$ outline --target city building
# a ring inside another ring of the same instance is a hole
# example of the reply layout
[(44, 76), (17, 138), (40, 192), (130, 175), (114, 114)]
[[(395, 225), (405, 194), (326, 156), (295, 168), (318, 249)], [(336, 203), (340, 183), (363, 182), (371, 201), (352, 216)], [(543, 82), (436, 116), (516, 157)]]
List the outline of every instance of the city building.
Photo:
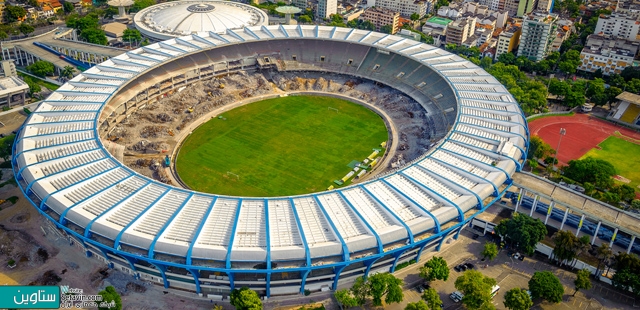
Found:
[(640, 1), (638, 0), (621, 0), (617, 2), (617, 3), (615, 11), (616, 12), (622, 13), (636, 19), (640, 17)]
[(305, 10), (309, 7), (308, 2), (307, 0), (292, 0), (291, 3), (291, 5), (295, 6), (303, 10)]
[(537, 7), (538, 10), (549, 12), (552, 10), (554, 1), (552, 0), (538, 0)]
[(507, 27), (499, 34), (498, 39), (495, 55), (496, 58), (503, 54), (507, 53), (512, 52), (515, 47), (517, 47), (520, 41), (520, 37), (522, 32), (522, 28), (519, 24), (514, 24)]
[(600, 69), (604, 75), (617, 74), (621, 73), (624, 68), (632, 65), (635, 55), (640, 47), (640, 43), (611, 36), (603, 35), (590, 35), (587, 39), (585, 46), (582, 50), (580, 55), (582, 62), (578, 69), (582, 71), (594, 72)]
[(614, 12), (610, 15), (603, 15), (599, 17), (594, 33), (597, 34), (610, 35), (623, 38), (634, 41), (637, 40), (638, 33), (640, 29), (640, 21), (638, 21), (634, 18), (623, 13)]
[(607, 119), (617, 122), (623, 123), (631, 126), (636, 128), (640, 128), (640, 95), (635, 94), (625, 91), (615, 98), (619, 100), (612, 109), (607, 117)]
[(2, 69), (2, 77), (7, 77), (16, 76), (17, 74), (16, 68), (15, 65), (12, 60), (3, 60), (5, 61), (0, 61), (0, 69)]
[(390, 25), (393, 27), (391, 33), (394, 34), (399, 31), (399, 20), (400, 16), (399, 12), (386, 9), (378, 7), (371, 7), (364, 11), (364, 13), (358, 18), (363, 21), (367, 20), (373, 23), (376, 27), (376, 31), (380, 31), (383, 26)]
[(557, 31), (554, 39), (551, 44), (550, 52), (559, 51), (561, 47), (565, 40), (567, 40), (570, 36), (575, 30), (574, 26), (572, 21), (565, 19), (559, 19), (557, 22)]
[(353, 20), (357, 19), (363, 14), (365, 10), (363, 9), (357, 9), (351, 11), (346, 14), (343, 15), (343, 17), (345, 24), (350, 21)]
[(504, 4), (504, 10), (508, 11), (510, 16), (521, 17), (530, 13), (535, 10), (537, 6), (538, 0), (506, 0)]
[(316, 18), (321, 19), (329, 19), (331, 15), (336, 14), (337, 12), (337, 0), (319, 0), (317, 5)]
[(29, 89), (28, 85), (18, 77), (14, 63), (10, 60), (3, 61), (0, 61), (0, 67), (2, 70), (2, 75), (0, 78), (0, 105), (7, 104), (9, 107), (11, 104), (20, 103), (24, 105), (26, 93)]
[(446, 44), (452, 44), (461, 45), (471, 36), (475, 33), (476, 21), (476, 17), (468, 17), (459, 19), (447, 25), (446, 36)]
[(522, 33), (518, 50), (518, 56), (524, 56), (534, 61), (542, 60), (548, 54), (551, 45), (556, 36), (556, 24), (558, 17), (558, 15), (542, 11), (536, 11), (524, 16), (522, 24)]
[(433, 1), (415, 0), (375, 0), (375, 7), (388, 9), (390, 10), (399, 12), (402, 16), (409, 16), (414, 13), (418, 13), (421, 17), (427, 14)]
[(406, 29), (401, 29), (396, 35), (407, 38), (417, 41), (420, 41), (421, 37), (420, 34)]
[(439, 16), (448, 18), (452, 19), (456, 19), (461, 16), (461, 13), (458, 7), (455, 3), (451, 3), (447, 6), (442, 6), (438, 9), (437, 14)]
[(500, 2), (500, 0), (480, 0), (478, 3), (481, 5), (487, 6), (489, 9), (490, 10), (495, 11), (502, 10), (499, 8)]
[(448, 24), (453, 22), (452, 20), (440, 17), (432, 17), (426, 21), (422, 28), (422, 32), (429, 36), (433, 37), (435, 46), (439, 46), (444, 43), (445, 39), (446, 31)]

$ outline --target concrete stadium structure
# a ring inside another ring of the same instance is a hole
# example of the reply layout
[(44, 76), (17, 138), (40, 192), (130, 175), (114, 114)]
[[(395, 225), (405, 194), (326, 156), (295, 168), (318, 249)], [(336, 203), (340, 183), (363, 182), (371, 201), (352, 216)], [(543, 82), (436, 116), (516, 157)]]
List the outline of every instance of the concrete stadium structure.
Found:
[[(116, 56), (76, 76), (40, 104), (20, 130), (13, 149), (13, 168), (20, 187), (35, 207), (90, 256), (96, 256), (112, 267), (157, 283), (213, 296), (227, 295), (235, 287), (247, 286), (266, 296), (332, 289), (342, 283), (373, 272), (393, 272), (398, 263), (418, 259), (425, 251), (437, 249), (449, 238), (456, 238), (463, 227), (494, 202), (509, 188), (514, 173), (520, 170), (530, 139), (527, 124), (519, 105), (496, 79), (469, 61), (438, 48), (401, 37), (362, 30), (317, 26), (263, 26), (222, 33), (204, 32), (160, 42)], [(314, 71), (345, 74), (386, 84), (414, 98), (427, 112), (434, 144), (424, 155), (402, 167), (366, 182), (331, 191), (289, 197), (245, 198), (199, 193), (163, 184), (139, 175), (115, 159), (105, 149), (100, 137), (129, 115), (171, 89), (240, 70)]]

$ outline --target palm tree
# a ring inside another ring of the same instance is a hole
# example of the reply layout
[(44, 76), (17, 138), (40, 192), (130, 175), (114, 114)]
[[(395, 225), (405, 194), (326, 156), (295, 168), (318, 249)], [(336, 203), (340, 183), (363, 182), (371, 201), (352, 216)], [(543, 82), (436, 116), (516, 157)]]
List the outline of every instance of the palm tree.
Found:
[(557, 232), (552, 236), (555, 246), (552, 253), (555, 258), (558, 262), (561, 267), (564, 263), (572, 261), (576, 257), (576, 253), (575, 249), (578, 242), (578, 238), (573, 233), (569, 231), (562, 230)]
[(572, 267), (575, 268), (575, 264), (577, 263), (577, 257), (579, 256), (590, 249), (590, 243), (589, 236), (584, 235), (578, 239), (578, 241), (575, 246), (576, 258), (573, 263)]
[(62, 71), (61, 74), (61, 76), (66, 78), (71, 79), (75, 70), (72, 66), (65, 66)]
[(606, 267), (610, 262), (610, 261), (613, 256), (613, 252), (611, 248), (610, 248), (608, 244), (603, 242), (596, 250), (596, 258), (599, 260), (596, 273), (599, 277), (600, 273), (600, 268), (603, 263)]

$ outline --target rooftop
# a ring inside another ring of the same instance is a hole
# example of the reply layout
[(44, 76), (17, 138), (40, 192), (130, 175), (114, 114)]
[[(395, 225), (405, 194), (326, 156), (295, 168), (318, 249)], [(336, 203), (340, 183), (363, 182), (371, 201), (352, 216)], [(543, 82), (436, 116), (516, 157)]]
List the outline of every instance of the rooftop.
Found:
[(445, 26), (453, 21), (449, 19), (438, 17), (433, 17), (429, 19), (428, 18), (427, 22), (439, 24)]
[(628, 92), (625, 91), (616, 97), (616, 99), (628, 102), (635, 105), (640, 105), (640, 95), (638, 95)]
[(0, 78), (0, 96), (3, 96), (7, 94), (16, 92), (21, 90), (25, 90), (29, 88), (27, 84), (25, 82), (14, 76), (10, 76), (12, 77), (4, 77)]

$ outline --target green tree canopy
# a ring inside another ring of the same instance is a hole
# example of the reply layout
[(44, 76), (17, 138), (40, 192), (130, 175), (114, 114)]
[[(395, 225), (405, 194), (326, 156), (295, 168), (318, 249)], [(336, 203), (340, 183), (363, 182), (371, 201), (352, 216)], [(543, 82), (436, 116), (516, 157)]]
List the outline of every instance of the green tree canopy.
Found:
[(230, 296), (230, 303), (238, 310), (262, 310), (262, 302), (258, 295), (255, 291), (251, 290), (247, 287), (243, 287), (240, 289), (234, 289)]
[(548, 91), (552, 94), (557, 96), (563, 98), (567, 95), (571, 88), (568, 82), (559, 80), (554, 78), (550, 80), (549, 85)]
[(64, 2), (63, 5), (63, 9), (66, 14), (67, 12), (67, 14), (72, 12), (76, 10), (75, 9), (74, 5), (70, 2)]
[(573, 261), (577, 254), (576, 249), (578, 243), (578, 239), (573, 232), (568, 231), (564, 230), (560, 230), (554, 234), (552, 238), (555, 245), (552, 253), (554, 257), (559, 263), (561, 265), (567, 262)]
[(10, 23), (15, 22), (22, 19), (26, 16), (26, 11), (23, 7), (19, 6), (6, 5), (5, 10), (5, 16), (6, 20)]
[(405, 310), (432, 310), (432, 309), (428, 307), (428, 306), (424, 301), (420, 300), (419, 301), (411, 303), (408, 303), (406, 307), (405, 306)]
[(498, 254), (498, 248), (496, 244), (492, 242), (486, 242), (484, 246), (483, 250), (481, 254), (484, 258), (488, 258), (486, 259), (493, 260)]
[(544, 142), (539, 136), (535, 135), (530, 137), (530, 145), (528, 151), (528, 158), (535, 158), (540, 159), (548, 157), (555, 154), (556, 152), (549, 144)]
[(629, 254), (621, 252), (614, 256), (614, 262), (612, 266), (616, 271), (612, 278), (612, 283), (616, 289), (625, 291), (630, 289), (635, 296), (640, 296), (640, 259), (634, 254)]
[(75, 71), (75, 68), (71, 66), (65, 66), (62, 71), (61, 74), (62, 77), (71, 78), (72, 78)]
[(564, 288), (559, 280), (552, 272), (548, 271), (539, 271), (534, 273), (532, 277), (529, 281), (529, 289), (531, 293), (533, 299), (541, 298), (553, 303), (557, 303), (561, 302), (564, 294)]
[[(514, 65), (508, 65), (498, 62), (490, 67), (487, 71), (503, 84), (520, 104), (522, 108), (525, 112), (530, 114), (545, 110), (547, 103), (547, 90), (546, 85), (539, 81), (529, 79), (519, 67)], [(516, 63), (520, 62), (520, 66), (526, 66), (527, 58), (516, 58)]]
[(101, 29), (95, 28), (91, 28), (89, 29), (85, 29), (85, 30), (81, 32), (81, 37), (84, 38), (87, 42), (100, 45), (107, 45), (108, 41), (105, 32)]
[(380, 32), (385, 33), (391, 34), (393, 30), (393, 27), (390, 25), (385, 25), (380, 28)]
[(494, 307), (491, 303), (492, 298), (491, 293), (492, 289), (497, 283), (495, 279), (485, 276), (478, 271), (471, 269), (464, 272), (464, 274), (456, 279), (455, 284), (455, 288), (461, 291), (464, 295), (461, 302), (469, 309), (487, 309), (487, 307)]
[(524, 289), (520, 288), (513, 288), (505, 293), (505, 299), (503, 303), (506, 308), (513, 310), (528, 310), (533, 306), (533, 302), (531, 298), (528, 293)]
[(444, 258), (435, 256), (425, 263), (424, 266), (420, 268), (420, 277), (424, 278), (426, 281), (430, 281), (439, 280), (447, 281), (449, 276), (450, 271)]
[(497, 61), (506, 65), (512, 65), (515, 63), (516, 57), (513, 53), (509, 52), (510, 53), (504, 53), (498, 56)]
[(504, 219), (493, 229), (497, 234), (501, 236), (514, 247), (531, 256), (534, 253), (537, 243), (543, 240), (547, 233), (547, 229), (543, 222), (523, 214), (515, 213), (511, 219)]
[(422, 298), (426, 304), (428, 308), (426, 309), (432, 310), (441, 309), (441, 305), (443, 304), (438, 293), (435, 289), (431, 288), (425, 290), (422, 295), (421, 298)]
[(51, 63), (46, 61), (40, 60), (39, 60), (26, 67), (27, 70), (35, 75), (43, 77), (47, 75), (53, 74), (54, 70), (54, 65)]
[(32, 25), (22, 22), (19, 27), (20, 32), (27, 36), (28, 36), (28, 34), (32, 33), (36, 30), (35, 29)]
[(591, 284), (590, 277), (591, 273), (586, 269), (582, 269), (577, 272), (577, 277), (575, 281), (574, 280), (575, 291), (573, 295), (574, 297), (578, 290), (583, 289), (587, 290), (591, 288), (592, 286), (592, 282)]
[(112, 286), (108, 286), (103, 290), (98, 293), (98, 294), (102, 296), (102, 301), (109, 303), (113, 301), (114, 303), (115, 301), (115, 307), (100, 307), (97, 309), (102, 310), (121, 310), (122, 308), (122, 303), (120, 295), (116, 292), (114, 287)]
[(379, 273), (368, 277), (368, 281), (370, 286), (370, 290), (374, 306), (382, 306), (382, 300), (383, 296), (386, 304), (403, 302), (402, 301), (404, 297), (402, 287), (402, 281), (390, 273)]
[(136, 29), (127, 29), (123, 31), (123, 35), (122, 37), (123, 41), (130, 42), (137, 42), (141, 40), (142, 38), (141, 33)]
[(154, 0), (134, 0), (134, 2), (131, 8), (132, 13), (133, 12), (137, 12), (151, 6), (156, 4), (156, 1)]
[(32, 97), (35, 94), (40, 92), (41, 90), (41, 89), (40, 85), (33, 81), (29, 80), (25, 80), (26, 83), (29, 87), (29, 92)]
[(413, 21), (416, 21), (420, 19), (420, 15), (417, 13), (415, 12), (410, 15), (410, 19)]
[(342, 289), (342, 290), (335, 291), (334, 296), (340, 305), (341, 304), (343, 307), (348, 308), (355, 307), (360, 305), (358, 301), (352, 294), (349, 289)]
[(569, 165), (564, 168), (564, 172), (565, 176), (581, 183), (588, 182), (592, 183), (597, 187), (608, 189), (613, 185), (613, 181), (611, 177), (615, 175), (616, 171), (613, 165), (605, 160), (592, 158), (593, 157), (589, 157), (579, 160), (573, 160), (569, 161)]
[(300, 15), (298, 19), (298, 22), (305, 24), (312, 23), (312, 18), (310, 16), (306, 15)]

